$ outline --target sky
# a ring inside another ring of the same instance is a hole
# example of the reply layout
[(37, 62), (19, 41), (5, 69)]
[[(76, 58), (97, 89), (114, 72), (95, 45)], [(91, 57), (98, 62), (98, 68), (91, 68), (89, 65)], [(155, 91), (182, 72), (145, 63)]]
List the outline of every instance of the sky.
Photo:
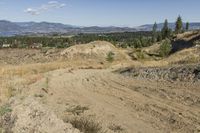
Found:
[(151, 24), (155, 22), (159, 23), (164, 21), (164, 19), (168, 19), (169, 22), (174, 22), (178, 15), (182, 15), (183, 21), (196, 22), (200, 22), (200, 15), (199, 17), (200, 10), (199, 6), (200, 4), (200, 0), (0, 0), (0, 20), (7, 20), (17, 22), (33, 21), (40, 22), (44, 21), (51, 22), (55, 22), (80, 26), (127, 26), (132, 27), (141, 25), (146, 24)]

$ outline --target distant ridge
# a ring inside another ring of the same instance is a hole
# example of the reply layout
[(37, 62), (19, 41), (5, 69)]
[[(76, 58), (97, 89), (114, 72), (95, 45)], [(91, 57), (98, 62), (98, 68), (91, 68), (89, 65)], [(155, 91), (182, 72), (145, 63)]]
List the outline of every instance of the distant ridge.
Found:
[(86, 27), (76, 26), (59, 23), (41, 22), (12, 22), (5, 20), (0, 20), (0, 36), (11, 36), (18, 35), (37, 34), (41, 34), (60, 33), (72, 34), (85, 33), (100, 33), (119, 32), (133, 32), (137, 30), (135, 28), (121, 27), (116, 27), (112, 26), (108, 27), (102, 27), (96, 26)]
[[(153, 26), (153, 24), (149, 24), (136, 27), (132, 28), (128, 27), (117, 27), (113, 26), (103, 27), (96, 26), (86, 27), (76, 26), (65, 24), (60, 23), (40, 22), (13, 22), (5, 20), (0, 20), (0, 36), (8, 36), (34, 34), (45, 34), (62, 33), (69, 34), (88, 33), (101, 33), (120, 32), (127, 32), (146, 31), (151, 31)], [(190, 29), (200, 29), (200, 23), (190, 23)], [(169, 27), (173, 29), (174, 29), (175, 25), (174, 23), (169, 23)], [(158, 26), (159, 31), (163, 26), (163, 23), (159, 23)]]
[[(136, 28), (137, 30), (144, 31), (151, 31), (153, 27), (153, 24), (145, 24), (147, 25), (142, 25)], [(193, 30), (200, 29), (200, 22), (194, 22), (190, 23), (190, 29)], [(158, 30), (161, 30), (164, 25), (164, 23), (158, 23), (157, 26), (158, 26)], [(175, 23), (170, 23), (168, 24), (169, 28), (174, 29), (175, 29)], [(186, 24), (187, 23), (183, 23), (184, 27)]]

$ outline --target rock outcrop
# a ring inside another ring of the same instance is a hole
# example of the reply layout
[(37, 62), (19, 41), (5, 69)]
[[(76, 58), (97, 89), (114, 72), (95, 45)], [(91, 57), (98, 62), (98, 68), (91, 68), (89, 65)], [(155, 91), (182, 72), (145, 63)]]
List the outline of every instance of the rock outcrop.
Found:
[(182, 66), (166, 67), (160, 67), (142, 68), (128, 68), (122, 69), (118, 71), (119, 73), (128, 76), (130, 76), (141, 79), (146, 78), (146, 79), (159, 80), (177, 81), (200, 81), (200, 64), (198, 65), (190, 65)]

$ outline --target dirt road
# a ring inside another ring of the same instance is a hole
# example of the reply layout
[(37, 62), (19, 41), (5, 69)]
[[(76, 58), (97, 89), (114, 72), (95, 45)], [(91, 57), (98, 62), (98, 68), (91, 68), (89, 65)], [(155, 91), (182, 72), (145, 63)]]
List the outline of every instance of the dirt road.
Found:
[[(101, 122), (105, 130), (109, 132), (123, 132), (134, 133), (165, 132), (163, 133), (172, 132), (184, 132), (188, 133), (195, 132), (200, 132), (200, 92), (199, 83), (180, 83), (160, 82), (141, 79), (141, 80), (128, 77), (115, 73), (113, 73), (111, 69), (105, 70), (83, 69), (79, 69), (75, 70), (71, 69), (67, 69), (63, 70), (58, 70), (46, 73), (44, 78), (35, 83), (30, 86), (24, 95), (31, 95), (44, 104), (45, 104), (59, 116), (63, 120), (74, 114), (70, 109), (77, 106), (82, 107), (87, 107), (87, 109), (75, 115), (80, 116), (90, 116), (95, 118), (95, 120)], [(115, 125), (115, 127), (121, 127), (119, 128), (111, 128), (111, 125)]]

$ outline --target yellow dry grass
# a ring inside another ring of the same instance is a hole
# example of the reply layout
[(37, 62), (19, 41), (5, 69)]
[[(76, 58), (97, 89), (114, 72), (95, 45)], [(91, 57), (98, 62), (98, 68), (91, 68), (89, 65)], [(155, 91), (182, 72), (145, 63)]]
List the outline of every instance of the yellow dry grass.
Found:
[(141, 61), (142, 65), (146, 67), (156, 67), (169, 66), (174, 65), (191, 64), (196, 64), (200, 63), (200, 48), (194, 47), (193, 48), (185, 49), (169, 56), (169, 57), (163, 59), (158, 61)]
[[(106, 63), (102, 64), (95, 61), (90, 60), (86, 61), (77, 61), (70, 60), (66, 61), (58, 61), (46, 63), (29, 64), (16, 66), (9, 65), (7, 66), (0, 66), (0, 104), (6, 101), (11, 97), (14, 95), (13, 92), (14, 91), (17, 84), (24, 85), (29, 85), (34, 83), (43, 78), (43, 73), (44, 73), (55, 70), (68, 68), (79, 69), (101, 69), (108, 66)], [(15, 78), (20, 79), (22, 79), (16, 81)]]
[(191, 40), (191, 39), (196, 37), (200, 35), (200, 31), (198, 30), (196, 31), (191, 31), (185, 32), (181, 34), (178, 34), (176, 38), (179, 40), (181, 40), (179, 39), (187, 41)]
[(185, 49), (174, 54), (163, 60), (169, 63), (170, 65), (173, 64), (184, 64), (199, 63), (200, 61), (200, 48), (196, 47), (192, 47), (194, 48)]

